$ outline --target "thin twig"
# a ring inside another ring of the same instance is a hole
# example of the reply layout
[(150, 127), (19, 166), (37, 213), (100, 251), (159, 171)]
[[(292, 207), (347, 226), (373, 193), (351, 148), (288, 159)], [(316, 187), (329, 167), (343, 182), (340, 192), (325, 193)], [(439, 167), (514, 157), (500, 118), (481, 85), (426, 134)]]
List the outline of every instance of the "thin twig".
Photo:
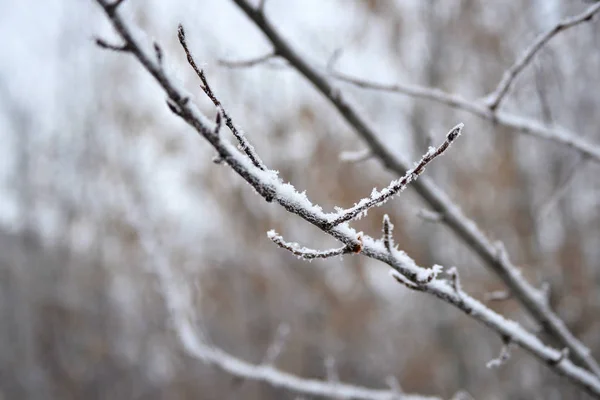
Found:
[(499, 356), (489, 361), (486, 365), (487, 368), (492, 369), (497, 368), (505, 364), (509, 360), (511, 355), (510, 348), (511, 343), (509, 338), (504, 337), (503, 340), (503, 345)]
[(117, 45), (111, 44), (100, 38), (96, 38), (95, 41), (98, 46), (104, 49), (110, 50), (118, 52), (127, 52), (129, 51), (129, 47), (125, 44), (126, 45)]
[(370, 198), (363, 199), (354, 206), (346, 210), (339, 212), (340, 216), (331, 222), (331, 226), (335, 226), (353, 219), (375, 206), (379, 206), (395, 195), (403, 191), (410, 183), (414, 181), (425, 171), (425, 167), (433, 160), (447, 150), (457, 137), (459, 137), (464, 126), (461, 122), (453, 128), (447, 133), (445, 141), (438, 147), (430, 147), (428, 151), (422, 157), (415, 167), (407, 171), (402, 178), (391, 182), (387, 187), (378, 192), (374, 189)]
[(223, 66), (230, 68), (247, 68), (255, 66), (261, 64), (274, 58), (277, 55), (273, 52), (254, 58), (246, 60), (231, 61), (229, 60), (218, 60), (218, 63)]
[(487, 105), (492, 111), (496, 110), (519, 74), (530, 62), (537, 53), (557, 34), (570, 28), (591, 20), (594, 15), (600, 10), (600, 3), (591, 6), (581, 14), (564, 19), (546, 32), (538, 36), (534, 42), (526, 49), (510, 68), (505, 71), (501, 80), (496, 88), (488, 97), (486, 101)]
[(320, 251), (304, 247), (300, 247), (297, 243), (286, 242), (278, 233), (271, 229), (267, 234), (272, 241), (280, 247), (289, 251), (300, 258), (307, 260), (320, 259), (324, 259), (351, 253), (360, 253), (362, 246), (361, 234), (359, 234), (355, 242), (340, 248)]
[(179, 41), (186, 55), (188, 62), (200, 79), (202, 83), (201, 88), (217, 108), (224, 119), (227, 126), (238, 141), (240, 148), (250, 159), (254, 165), (262, 170), (266, 170), (266, 167), (256, 152), (253, 146), (249, 143), (244, 134), (233, 123), (231, 118), (221, 103), (215, 95), (207, 81), (205, 76), (203, 70), (199, 69), (188, 47), (184, 29), (182, 25), (179, 25), (178, 30), (178, 35)]
[(552, 209), (567, 192), (570, 185), (573, 181), (578, 172), (582, 170), (586, 165), (586, 158), (581, 158), (572, 165), (564, 177), (559, 183), (550, 195), (546, 197), (546, 201), (538, 207), (536, 207), (539, 211), (536, 220), (540, 221), (548, 216), (552, 210)]
[(545, 140), (552, 141), (571, 148), (592, 159), (596, 162), (600, 162), (600, 146), (590, 142), (574, 133), (563, 128), (546, 126), (538, 121), (499, 110), (492, 111), (483, 101), (473, 101), (465, 99), (459, 95), (445, 92), (439, 89), (407, 84), (387, 84), (372, 82), (343, 74), (338, 71), (330, 75), (336, 79), (364, 89), (374, 90), (406, 95), (416, 98), (431, 100), (449, 107), (462, 110), (498, 125), (514, 129), (519, 132)]

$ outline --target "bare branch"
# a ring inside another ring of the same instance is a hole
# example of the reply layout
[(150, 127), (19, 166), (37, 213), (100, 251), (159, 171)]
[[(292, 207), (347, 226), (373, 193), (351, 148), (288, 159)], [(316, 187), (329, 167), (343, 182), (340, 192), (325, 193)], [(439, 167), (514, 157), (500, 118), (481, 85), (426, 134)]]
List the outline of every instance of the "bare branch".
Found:
[(274, 230), (271, 230), (267, 233), (269, 238), (280, 247), (289, 251), (300, 258), (307, 260), (320, 259), (324, 259), (351, 253), (360, 253), (362, 246), (362, 235), (359, 234), (355, 242), (336, 249), (332, 249), (321, 251), (299, 246), (297, 243), (286, 242), (283, 237), (277, 234)]
[(336, 72), (330, 75), (335, 79), (366, 89), (382, 91), (430, 100), (453, 108), (462, 110), (498, 125), (514, 129), (519, 132), (545, 140), (552, 141), (571, 148), (592, 159), (596, 162), (600, 162), (600, 148), (599, 144), (591, 143), (572, 132), (560, 127), (550, 127), (534, 120), (498, 110), (492, 111), (483, 101), (470, 101), (458, 95), (445, 92), (439, 89), (406, 84), (384, 84), (366, 81)]
[(401, 179), (393, 181), (385, 188), (378, 192), (374, 189), (370, 198), (365, 198), (360, 201), (353, 207), (339, 213), (341, 215), (331, 222), (331, 226), (336, 226), (340, 224), (351, 220), (364, 213), (370, 208), (384, 204), (388, 199), (401, 192), (412, 182), (416, 180), (420, 174), (424, 173), (426, 165), (447, 150), (453, 142), (461, 133), (464, 124), (460, 123), (450, 130), (446, 136), (446, 140), (438, 147), (430, 147), (428, 151), (422, 157), (415, 167), (407, 171)]
[(262, 170), (266, 170), (265, 166), (253, 147), (246, 138), (243, 132), (234, 125), (231, 118), (221, 103), (215, 95), (207, 81), (203, 71), (198, 68), (188, 47), (183, 26), (179, 24), (178, 31), (178, 35), (179, 41), (186, 55), (188, 62), (200, 79), (202, 83), (201, 88), (217, 108), (224, 119), (227, 126), (238, 141), (240, 148), (250, 159), (254, 165)]
[(451, 277), (451, 283), (452, 287), (458, 296), (460, 296), (462, 292), (462, 290), (459, 273), (456, 267), (451, 267), (451, 268), (447, 270), (447, 274)]
[(236, 61), (223, 60), (219, 60), (218, 63), (223, 66), (230, 68), (247, 68), (255, 66), (266, 62), (276, 57), (276, 55), (273, 51), (262, 56), (257, 57), (252, 59)]
[(393, 234), (393, 230), (394, 226), (390, 221), (389, 217), (386, 213), (383, 218), (383, 241), (384, 245), (387, 250), (387, 251), (391, 253), (394, 246)]
[(557, 359), (553, 360), (549, 360), (549, 363), (554, 365), (558, 364), (563, 361), (563, 360), (568, 359), (570, 353), (568, 348), (563, 348), (560, 355)]
[(522, 54), (509, 69), (505, 71), (501, 80), (497, 87), (488, 97), (486, 101), (489, 108), (493, 111), (497, 109), (513, 83), (519, 74), (530, 62), (537, 53), (557, 34), (570, 28), (591, 20), (594, 15), (600, 10), (600, 4), (595, 4), (579, 15), (567, 18), (561, 21), (548, 31), (538, 36), (536, 39)]
[[(178, 29), (178, 38), (181, 45), (186, 55), (189, 64), (195, 72), (202, 82), (204, 82), (203, 73), (196, 63), (188, 47), (183, 26), (179, 24)], [(202, 86), (202, 90), (206, 92), (206, 88)]]

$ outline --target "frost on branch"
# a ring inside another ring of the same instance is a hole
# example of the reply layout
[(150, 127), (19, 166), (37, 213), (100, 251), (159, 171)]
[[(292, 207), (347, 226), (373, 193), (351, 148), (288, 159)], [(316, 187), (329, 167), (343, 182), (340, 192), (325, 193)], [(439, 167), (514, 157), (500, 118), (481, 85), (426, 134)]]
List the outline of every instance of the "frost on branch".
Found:
[(385, 213), (383, 220), (383, 241), (384, 245), (387, 250), (387, 251), (391, 253), (392, 249), (394, 246), (393, 236), (392, 235), (394, 226), (390, 221), (389, 216)]
[(434, 159), (447, 150), (457, 137), (461, 134), (464, 124), (460, 123), (453, 128), (447, 133), (445, 141), (438, 147), (430, 147), (428, 151), (423, 155), (420, 161), (415, 164), (414, 168), (408, 170), (402, 178), (393, 181), (385, 188), (380, 191), (373, 189), (370, 197), (362, 199), (354, 206), (339, 213), (340, 215), (331, 222), (330, 226), (336, 226), (344, 222), (352, 220), (365, 214), (370, 208), (383, 205), (388, 200), (395, 195), (400, 193), (407, 187), (409, 183), (415, 180), (425, 171), (425, 167)]
[(311, 260), (319, 258), (324, 259), (351, 253), (359, 253), (362, 249), (362, 234), (359, 233), (355, 241), (340, 248), (320, 251), (304, 247), (300, 247), (297, 243), (286, 242), (283, 237), (277, 234), (274, 230), (270, 230), (267, 234), (270, 239), (279, 246), (291, 252), (299, 258), (307, 260)]

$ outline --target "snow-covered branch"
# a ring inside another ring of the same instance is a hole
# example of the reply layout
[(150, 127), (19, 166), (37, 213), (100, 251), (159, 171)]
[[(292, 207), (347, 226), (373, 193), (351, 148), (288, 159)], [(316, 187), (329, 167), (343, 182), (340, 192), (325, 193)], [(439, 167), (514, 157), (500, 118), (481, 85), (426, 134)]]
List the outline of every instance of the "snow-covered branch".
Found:
[[(600, 367), (590, 353), (589, 349), (572, 334), (561, 319), (550, 309), (544, 298), (535, 287), (525, 280), (508, 256), (498, 257), (497, 248), (473, 220), (469, 219), (449, 197), (429, 179), (422, 177), (411, 185), (418, 193), (440, 217), (440, 221), (448, 225), (459, 238), (480, 257), (484, 264), (496, 274), (506, 285), (512, 294), (544, 329), (564, 346), (568, 347), (574, 360), (600, 376)], [(410, 163), (394, 155), (380, 139), (372, 127), (345, 98), (339, 89), (333, 87), (326, 76), (313, 67), (300, 55), (291, 46), (286, 40), (272, 25), (261, 9), (257, 10), (246, 0), (233, 0), (240, 8), (265, 35), (270, 42), (275, 52), (308, 80), (331, 104), (365, 142), (374, 156), (388, 169), (400, 176), (412, 167)], [(436, 100), (454, 107), (461, 108), (497, 124), (515, 128), (526, 133), (562, 143), (575, 148), (600, 162), (600, 146), (593, 145), (569, 132), (559, 128), (549, 128), (536, 121), (526, 119), (495, 110), (493, 113), (486, 104), (466, 101), (459, 96), (447, 94), (439, 90), (414, 86), (397, 87), (399, 92)]]
[[(429, 269), (420, 267), (405, 253), (394, 249), (390, 252), (382, 242), (365, 235), (361, 236), (345, 222), (333, 227), (330, 224), (332, 214), (327, 214), (318, 206), (311, 203), (304, 193), (297, 192), (293, 186), (282, 181), (275, 172), (256, 164), (247, 152), (241, 153), (215, 130), (215, 123), (201, 113), (185, 93), (166, 73), (161, 66), (159, 57), (148, 51), (134, 36), (131, 30), (122, 19), (113, 3), (109, 3), (105, 0), (95, 0), (100, 4), (124, 43), (127, 52), (131, 53), (156, 80), (168, 96), (167, 104), (172, 111), (196, 130), (198, 134), (210, 143), (223, 161), (256, 190), (265, 200), (275, 202), (335, 238), (346, 246), (355, 246), (359, 240), (361, 254), (388, 264), (397, 276), (412, 284), (407, 287), (432, 295), (457, 308), (525, 350), (576, 385), (591, 394), (600, 397), (600, 379), (562, 356), (561, 352), (544, 344), (533, 334), (524, 329), (517, 323), (506, 319), (463, 292), (459, 293), (450, 283), (437, 278), (442, 268), (437, 265)], [(304, 393), (324, 394), (331, 385), (309, 380), (289, 382), (298, 378), (274, 372), (273, 367), (248, 365), (213, 348), (209, 348), (191, 339), (189, 323), (178, 327), (182, 341), (188, 351), (209, 362), (218, 364), (221, 368), (237, 376), (244, 376), (250, 379), (269, 382), (275, 385), (283, 385), (281, 378), (286, 377), (286, 387), (304, 386)], [(214, 95), (202, 73), (199, 73), (207, 96)], [(353, 391), (344, 397), (373, 398), (371, 393), (360, 397), (356, 395), (356, 388), (352, 387)], [(507, 257), (499, 256), (493, 249), (496, 262), (508, 263)], [(335, 392), (326, 395), (339, 396), (339, 385), (335, 385)], [(313, 392), (308, 392), (307, 386), (316, 387)], [(223, 110), (219, 102), (214, 105)], [(520, 277), (516, 282), (524, 282)], [(561, 363), (555, 361), (562, 358)]]
[(358, 235), (355, 242), (336, 249), (320, 250), (316, 250), (304, 247), (300, 247), (297, 243), (286, 242), (283, 238), (273, 230), (270, 230), (267, 234), (272, 241), (280, 247), (289, 251), (300, 258), (305, 260), (324, 259), (351, 253), (360, 253), (361, 249), (362, 249), (361, 234)]
[(331, 222), (332, 227), (353, 219), (365, 213), (373, 207), (382, 205), (395, 195), (403, 191), (410, 183), (414, 181), (425, 171), (425, 167), (434, 159), (446, 151), (458, 136), (460, 136), (464, 124), (460, 123), (453, 128), (448, 132), (444, 141), (438, 148), (430, 147), (428, 151), (424, 154), (419, 162), (411, 169), (406, 172), (402, 178), (393, 181), (385, 188), (379, 192), (375, 189), (373, 189), (371, 196), (360, 200), (355, 206), (339, 212), (339, 216)]

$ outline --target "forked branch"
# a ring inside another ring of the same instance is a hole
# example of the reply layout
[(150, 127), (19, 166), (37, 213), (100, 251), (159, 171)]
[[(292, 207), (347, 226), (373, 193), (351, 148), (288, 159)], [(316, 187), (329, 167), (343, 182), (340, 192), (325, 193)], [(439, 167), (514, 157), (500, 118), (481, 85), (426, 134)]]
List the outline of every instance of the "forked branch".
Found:
[[(147, 54), (134, 38), (126, 24), (105, 0), (97, 0), (104, 10), (120, 37), (129, 47), (130, 51), (163, 88), (169, 98), (168, 102), (178, 115), (212, 145), (222, 160), (255, 189), (257, 193), (265, 199), (274, 201), (290, 212), (299, 216), (347, 246), (351, 246), (360, 235), (346, 224), (330, 227), (330, 214), (324, 213), (320, 207), (315, 205), (302, 193), (297, 192), (292, 186), (281, 181), (275, 172), (257, 167), (247, 154), (242, 154), (232, 145), (215, 132), (215, 123), (201, 113), (178, 86), (171, 80), (154, 55)], [(535, 336), (515, 322), (507, 320), (463, 292), (459, 296), (451, 284), (436, 277), (442, 267), (426, 269), (419, 266), (405, 253), (395, 250), (389, 252), (381, 242), (363, 234), (360, 240), (361, 246), (360, 251), (363, 255), (386, 263), (399, 274), (415, 284), (410, 288), (432, 295), (457, 308), (525, 350), (590, 394), (600, 398), (600, 380), (594, 375), (572, 363), (568, 358), (556, 363), (561, 356), (560, 351), (546, 345)], [(271, 374), (272, 368), (261, 367), (259, 376), (253, 376), (258, 380), (269, 380), (262, 374)]]

